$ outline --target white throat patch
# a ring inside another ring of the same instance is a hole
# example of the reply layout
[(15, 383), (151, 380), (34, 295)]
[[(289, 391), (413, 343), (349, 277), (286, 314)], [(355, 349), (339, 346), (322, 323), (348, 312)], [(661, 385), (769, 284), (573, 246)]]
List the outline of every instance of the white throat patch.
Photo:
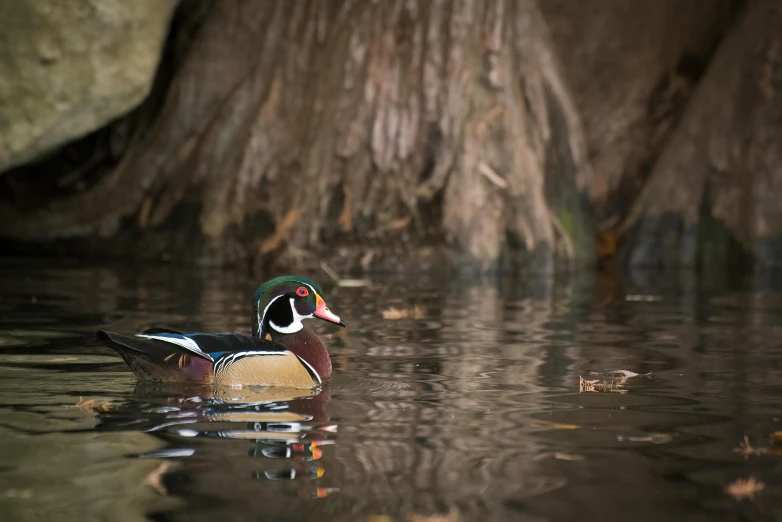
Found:
[(303, 329), (302, 319), (310, 318), (314, 317), (310, 314), (305, 316), (300, 315), (296, 310), (294, 298), (289, 298), (293, 318), (293, 322), (289, 326), (285, 327), (278, 326), (270, 320), (269, 325), (276, 331), (280, 333), (287, 334), (298, 332)]

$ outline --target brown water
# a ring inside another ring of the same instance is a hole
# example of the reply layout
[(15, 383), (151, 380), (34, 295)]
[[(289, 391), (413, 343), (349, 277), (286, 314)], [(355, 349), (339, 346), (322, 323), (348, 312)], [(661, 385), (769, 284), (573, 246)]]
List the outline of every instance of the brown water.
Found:
[[(584, 275), (571, 281), (549, 279), (460, 281), (425, 277), (377, 276), (362, 288), (337, 287), (323, 274), (313, 274), (324, 287), (330, 307), (348, 323), (346, 331), (315, 323), (330, 347), (336, 376), (314, 396), (294, 397), (270, 390), (217, 391), (177, 386), (140, 386), (115, 353), (94, 344), (93, 331), (102, 327), (130, 334), (153, 325), (207, 331), (249, 331), (250, 296), (260, 281), (241, 274), (142, 267), (120, 268), (47, 267), (43, 262), (3, 262), (0, 269), (0, 521), (64, 520), (343, 521), (390, 522), (629, 520), (782, 520), (782, 448), (770, 436), (782, 428), (782, 286), (772, 281), (706, 285), (688, 277), (641, 276), (624, 283)], [(733, 481), (751, 477), (764, 487), (752, 497), (736, 498), (725, 491)], [(746, 434), (756, 452), (746, 456), (734, 451)]]

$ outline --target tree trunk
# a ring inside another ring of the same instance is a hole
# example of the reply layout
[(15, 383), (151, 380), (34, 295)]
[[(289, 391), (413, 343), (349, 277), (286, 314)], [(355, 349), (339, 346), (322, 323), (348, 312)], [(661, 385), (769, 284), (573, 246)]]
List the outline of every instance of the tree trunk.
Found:
[(625, 218), (645, 183), (652, 164), (665, 146), (689, 101), (695, 87), (734, 16), (735, 2), (731, 0), (660, 0), (651, 2), (619, 0), (543, 0), (539, 5), (551, 30), (553, 42), (562, 60), (564, 73), (583, 121), (590, 157), (595, 174), (590, 188), (596, 220), (609, 227)]
[(654, 167), (650, 180), (625, 226), (627, 239), (623, 252), (629, 264), (636, 266), (726, 266), (754, 258), (757, 267), (778, 267), (782, 261), (782, 238), (779, 225), (782, 221), (782, 203), (778, 197), (782, 188), (782, 50), (782, 7), (775, 0), (759, 0), (749, 4), (744, 17), (720, 48), (698, 88), (683, 118)]
[[(179, 259), (214, 264), (266, 261), (309, 263), (323, 257), (338, 259), (342, 266), (398, 267), (403, 261), (422, 268), (447, 260), (485, 269), (522, 262), (533, 270), (551, 270), (557, 263), (589, 262), (593, 255), (592, 223), (586, 191), (591, 173), (577, 113), (563, 81), (545, 26), (534, 0), (460, 1), (437, 0), (244, 2), (229, 0), (214, 3), (170, 86), (152, 127), (136, 135), (117, 166), (81, 190), (57, 195), (41, 206), (22, 189), (0, 202), (0, 235), (25, 243), (40, 242), (120, 256)], [(21, 181), (10, 172), (9, 186)]]

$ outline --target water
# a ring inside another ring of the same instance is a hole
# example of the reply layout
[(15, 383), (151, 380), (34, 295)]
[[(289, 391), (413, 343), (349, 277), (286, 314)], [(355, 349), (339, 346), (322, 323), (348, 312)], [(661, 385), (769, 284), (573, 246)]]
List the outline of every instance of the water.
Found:
[[(143, 267), (117, 268), (51, 267), (50, 262), (3, 261), (0, 272), (0, 520), (343, 521), (390, 522), (629, 520), (782, 520), (782, 444), (777, 446), (771, 434), (782, 430), (782, 286), (773, 280), (708, 284), (686, 277), (640, 276), (622, 283), (593, 275), (564, 280), (461, 280), (378, 275), (367, 288), (336, 288), (323, 273), (314, 275), (325, 287), (328, 305), (349, 324), (346, 330), (313, 323), (330, 346), (336, 374), (317, 394), (304, 396), (272, 390), (217, 391), (197, 387), (140, 385), (117, 356), (91, 339), (98, 327), (128, 333), (154, 326), (210, 331), (249, 331), (249, 298), (260, 281), (238, 273)], [(725, 491), (730, 483), (754, 477), (755, 496), (738, 498)], [(755, 452), (745, 455), (735, 451), (746, 435)]]

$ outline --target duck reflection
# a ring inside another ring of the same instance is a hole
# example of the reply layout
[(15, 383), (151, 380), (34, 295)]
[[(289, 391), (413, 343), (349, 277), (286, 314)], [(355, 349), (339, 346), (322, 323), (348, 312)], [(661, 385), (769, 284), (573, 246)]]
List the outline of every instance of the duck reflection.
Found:
[[(255, 483), (284, 482), (295, 484), (295, 495), (311, 499), (324, 498), (340, 489), (320, 484), (327, 471), (322, 462), (327, 447), (336, 443), (337, 425), (330, 422), (326, 407), (331, 395), (328, 388), (310, 390), (275, 388), (244, 388), (240, 389), (151, 383), (140, 382), (136, 387), (134, 399), (105, 411), (98, 411), (99, 423), (96, 429), (100, 431), (116, 431), (139, 430), (163, 440), (168, 446), (155, 451), (139, 454), (140, 459), (176, 459), (181, 465), (164, 478), (168, 491), (186, 497), (194, 493), (193, 484), (213, 484), (218, 475), (221, 482), (219, 488), (229, 491), (250, 479)], [(245, 451), (237, 452), (236, 443), (251, 445)], [(177, 483), (187, 484), (186, 491), (178, 491)]]

